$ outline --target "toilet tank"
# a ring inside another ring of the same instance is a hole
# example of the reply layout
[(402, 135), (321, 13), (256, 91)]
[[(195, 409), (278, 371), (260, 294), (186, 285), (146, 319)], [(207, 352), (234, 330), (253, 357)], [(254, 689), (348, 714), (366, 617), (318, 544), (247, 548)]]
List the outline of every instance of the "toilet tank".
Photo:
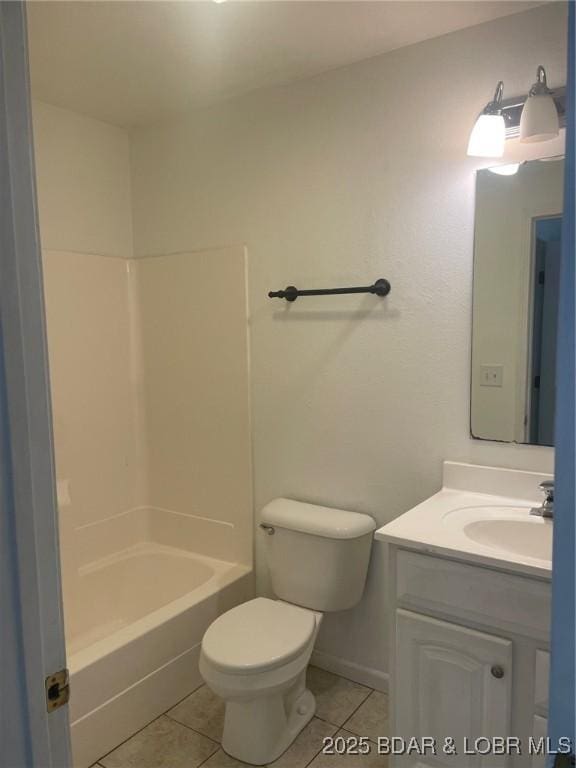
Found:
[(266, 534), (265, 539), (266, 556), (274, 591), (277, 597), (287, 602), (322, 612), (346, 610), (359, 603), (364, 589), (375, 527), (375, 521), (368, 515), (279, 498), (265, 506), (261, 514), (261, 527)]

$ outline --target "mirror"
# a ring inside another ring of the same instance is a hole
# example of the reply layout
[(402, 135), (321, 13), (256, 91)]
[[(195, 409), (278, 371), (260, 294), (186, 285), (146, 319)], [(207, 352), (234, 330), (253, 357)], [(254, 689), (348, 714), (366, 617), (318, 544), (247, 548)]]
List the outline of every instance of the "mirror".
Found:
[(502, 171), (514, 171), (514, 165), (478, 170), (476, 185), (471, 390), (471, 431), (474, 438), (550, 446), (554, 444), (554, 428), (556, 341), (564, 162), (563, 158), (549, 158), (522, 163), (512, 175), (503, 175)]

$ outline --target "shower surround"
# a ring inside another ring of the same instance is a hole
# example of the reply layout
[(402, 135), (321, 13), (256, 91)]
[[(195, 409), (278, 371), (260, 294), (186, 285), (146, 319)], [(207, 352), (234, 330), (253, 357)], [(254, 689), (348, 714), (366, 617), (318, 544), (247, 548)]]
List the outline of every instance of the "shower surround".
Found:
[[(200, 641), (207, 626), (223, 611), (252, 596), (252, 503), (245, 248), (234, 247), (132, 259), (128, 145), (123, 130), (56, 108), (35, 103), (34, 120), (58, 492), (65, 621), (71, 688), (70, 717), (75, 768), (86, 767), (200, 684), (197, 663)], [(225, 282), (227, 291), (213, 291)]]

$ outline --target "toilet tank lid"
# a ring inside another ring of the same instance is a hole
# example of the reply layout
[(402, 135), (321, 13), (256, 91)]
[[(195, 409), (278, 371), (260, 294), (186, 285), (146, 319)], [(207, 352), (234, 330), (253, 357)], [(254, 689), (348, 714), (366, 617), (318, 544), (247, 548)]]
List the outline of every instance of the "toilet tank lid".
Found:
[(340, 539), (354, 539), (372, 532), (376, 529), (376, 524), (372, 517), (366, 514), (321, 506), (284, 498), (277, 498), (267, 504), (261, 512), (261, 521), (268, 525), (327, 538)]

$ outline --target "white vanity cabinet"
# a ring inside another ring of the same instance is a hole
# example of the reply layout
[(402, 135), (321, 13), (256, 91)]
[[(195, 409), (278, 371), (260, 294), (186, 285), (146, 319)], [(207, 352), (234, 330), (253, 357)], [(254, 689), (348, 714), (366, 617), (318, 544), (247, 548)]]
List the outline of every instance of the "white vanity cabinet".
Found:
[[(454, 740), (459, 756), (445, 755), (440, 748), (436, 755), (406, 755), (392, 759), (393, 766), (449, 766), (456, 768), (534, 768), (544, 765), (544, 757), (528, 755), (528, 739), (546, 735), (548, 675), (548, 640), (550, 613), (550, 581), (485, 567), (389, 544), (391, 628), (391, 734), (405, 739), (432, 737), (440, 747), (448, 737)], [(498, 755), (464, 754), (464, 744), (482, 751), (487, 745), (483, 738), (519, 737), (524, 754)]]
[[(443, 744), (446, 737), (454, 738), (456, 744), (463, 744), (466, 737), (476, 738), (486, 734), (505, 735), (509, 729), (511, 708), (512, 642), (451, 623), (399, 609), (396, 613), (396, 661), (398, 672), (398, 684), (395, 690), (394, 706), (399, 735), (407, 738), (416, 733), (434, 737), (437, 744)], [(478, 764), (475, 758), (465, 756), (458, 761), (461, 768)]]

